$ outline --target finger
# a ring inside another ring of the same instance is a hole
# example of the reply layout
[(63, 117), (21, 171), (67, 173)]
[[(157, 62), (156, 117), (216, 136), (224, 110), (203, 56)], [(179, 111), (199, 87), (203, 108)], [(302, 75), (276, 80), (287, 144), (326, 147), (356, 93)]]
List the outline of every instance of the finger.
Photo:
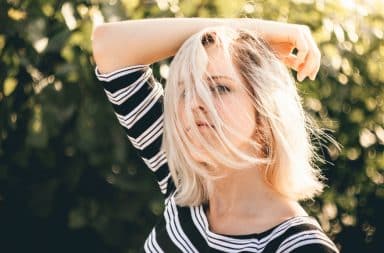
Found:
[(297, 59), (296, 55), (290, 54), (290, 55), (282, 59), (283, 63), (290, 68), (295, 69), (293, 70), (297, 71), (297, 67), (296, 65)]
[(310, 52), (307, 56), (303, 65), (299, 70), (298, 75), (298, 80), (301, 81), (305, 79), (308, 76), (312, 78), (311, 74), (312, 74), (314, 70), (317, 70), (317, 64), (316, 57), (314, 57), (312, 52)]
[(320, 68), (321, 64), (321, 54), (319, 49), (315, 41), (310, 32), (309, 30), (305, 35), (307, 39), (309, 42), (309, 51), (308, 60), (310, 63), (310, 65), (304, 74), (309, 76), (311, 80), (314, 80)]
[(317, 51), (317, 53), (315, 53), (316, 61), (315, 59), (316, 63), (316, 66), (315, 66), (313, 71), (311, 72), (311, 76), (310, 74), (312, 80), (314, 80), (317, 74), (318, 73), (321, 66), (321, 55), (320, 51)]
[[(297, 79), (300, 81), (302, 81), (302, 77), (300, 76), (299, 78), (299, 73), (302, 72), (305, 66), (304, 62), (303, 64), (299, 65), (299, 67), (296, 67), (295, 64), (297, 60), (297, 58), (295, 55), (291, 55), (283, 59), (283, 62), (289, 67), (297, 71)], [(311, 79), (314, 80), (313, 76), (316, 76), (317, 70), (316, 68), (315, 71), (310, 74)], [(305, 62), (307, 61), (306, 59)]]
[(321, 55), (318, 48), (311, 35), (310, 30), (306, 30), (303, 34), (303, 35), (307, 42), (308, 46), (308, 53), (304, 61), (304, 65), (301, 69), (298, 74), (298, 80), (301, 81), (305, 79), (308, 75), (313, 81), (315, 76), (313, 74), (314, 72), (318, 73), (317, 72), (320, 66), (320, 61)]
[(277, 42), (273, 43), (269, 43), (269, 44), (279, 59), (282, 59), (288, 56), (291, 52), (293, 48), (293, 44), (290, 42)]
[(302, 73), (303, 73), (303, 69), (305, 68), (305, 63), (302, 63), (302, 64), (298, 66), (297, 71), (297, 80), (301, 82), (302, 81), (306, 78), (305, 77)]
[(302, 32), (298, 32), (295, 43), (295, 47), (296, 47), (298, 51), (297, 55), (296, 68), (297, 69), (299, 65), (303, 64), (306, 57), (308, 53), (308, 42), (303, 33)]
[(316, 77), (319, 71), (319, 68), (316, 69), (309, 75), (311, 80), (315, 80)]

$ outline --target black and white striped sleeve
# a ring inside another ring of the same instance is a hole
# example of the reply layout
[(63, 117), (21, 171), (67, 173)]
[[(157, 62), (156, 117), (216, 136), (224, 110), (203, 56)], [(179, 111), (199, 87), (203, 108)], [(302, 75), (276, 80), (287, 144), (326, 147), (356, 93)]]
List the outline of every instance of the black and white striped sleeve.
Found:
[(161, 149), (163, 130), (163, 86), (153, 77), (152, 70), (148, 65), (136, 65), (117, 70), (107, 74), (101, 74), (96, 66), (95, 72), (98, 79), (102, 84), (108, 99), (112, 104), (119, 123), (124, 129), (130, 142), (148, 167), (155, 173), (161, 192), (167, 197), (172, 189), (173, 185), (168, 166), (165, 152)]

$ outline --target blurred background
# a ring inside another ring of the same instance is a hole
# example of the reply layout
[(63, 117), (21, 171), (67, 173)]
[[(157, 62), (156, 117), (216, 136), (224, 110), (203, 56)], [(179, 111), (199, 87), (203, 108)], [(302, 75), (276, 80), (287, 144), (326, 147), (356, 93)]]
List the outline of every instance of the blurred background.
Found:
[[(380, 0), (267, 0), (112, 0), (108, 1), (96, 0), (62, 1), (50, 0), (0, 0), (0, 252), (94, 252), (113, 252), (120, 253), (137, 252), (163, 210), (162, 199), (155, 178), (136, 155), (117, 121), (100, 85), (95, 78), (90, 39), (93, 27), (100, 23), (122, 20), (161, 17), (243, 17), (269, 19), (309, 25), (322, 53), (322, 65), (316, 80), (298, 84), (306, 110), (314, 116), (322, 127), (326, 128), (343, 147), (340, 151), (330, 142), (320, 151), (328, 162), (319, 165), (328, 178), (326, 191), (313, 201), (303, 203), (307, 211), (318, 219), (324, 229), (343, 252), (381, 252), (384, 247), (384, 62), (384, 1)], [(169, 59), (153, 65), (156, 77), (165, 82), (168, 70)]]

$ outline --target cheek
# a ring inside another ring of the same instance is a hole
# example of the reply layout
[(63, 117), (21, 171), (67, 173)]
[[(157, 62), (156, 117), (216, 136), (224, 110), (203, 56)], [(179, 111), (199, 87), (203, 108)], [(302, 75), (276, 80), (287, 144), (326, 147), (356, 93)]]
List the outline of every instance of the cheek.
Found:
[(232, 124), (230, 125), (244, 126), (244, 122), (245, 123), (249, 124), (250, 122), (254, 122), (255, 118), (255, 111), (251, 104), (246, 101), (239, 99), (237, 101), (233, 100), (229, 100), (225, 102), (224, 106), (222, 105), (218, 107), (218, 111), (220, 115), (225, 121), (227, 123)]
[(255, 110), (252, 105), (249, 101), (244, 101), (238, 100), (240, 101), (228, 101), (223, 108), (218, 109), (219, 113), (226, 125), (238, 133), (243, 135), (246, 137), (252, 136), (253, 133), (256, 126), (256, 115)]
[(184, 127), (186, 123), (184, 108), (184, 105), (182, 104), (180, 104), (178, 108), (177, 115), (178, 113), (178, 117), (182, 126)]

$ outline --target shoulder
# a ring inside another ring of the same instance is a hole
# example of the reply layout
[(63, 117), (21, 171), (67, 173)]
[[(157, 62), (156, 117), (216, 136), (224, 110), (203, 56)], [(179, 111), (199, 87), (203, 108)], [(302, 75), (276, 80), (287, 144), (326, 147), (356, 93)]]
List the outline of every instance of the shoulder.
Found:
[(289, 251), (283, 251), (281, 252), (300, 253), (309, 253), (307, 252), (316, 253), (334, 253), (339, 251), (333, 247), (329, 247), (323, 244), (317, 243), (311, 243), (305, 245), (294, 247), (296, 248), (293, 248)]
[(321, 228), (319, 224), (315, 218), (310, 216), (303, 216), (294, 218), (295, 222), (290, 227), (284, 234), (284, 238), (280, 244), (278, 248), (277, 252), (282, 253), (298, 253), (302, 252), (321, 253), (331, 253), (339, 252), (336, 246), (332, 241)]
[(152, 91), (157, 94), (163, 95), (163, 88), (161, 83), (154, 77), (152, 69), (149, 65), (136, 65), (132, 66), (129, 66), (106, 73), (101, 73), (97, 65), (95, 68), (95, 73), (98, 80), (103, 86), (108, 96), (112, 103), (116, 104), (121, 104), (121, 101), (125, 101), (129, 98), (135, 93), (137, 94), (141, 94), (141, 96), (134, 96), (136, 100), (143, 100), (145, 96), (149, 95), (148, 93)]
[(109, 72), (101, 72), (98, 65), (96, 66), (94, 71), (96, 76), (98, 80), (108, 88), (113, 90), (124, 88), (131, 85), (136, 86), (140, 86), (140, 84), (147, 83), (151, 84), (153, 86), (155, 82), (158, 82), (154, 77), (152, 69), (149, 65), (135, 65), (133, 66), (129, 66), (122, 68)]

